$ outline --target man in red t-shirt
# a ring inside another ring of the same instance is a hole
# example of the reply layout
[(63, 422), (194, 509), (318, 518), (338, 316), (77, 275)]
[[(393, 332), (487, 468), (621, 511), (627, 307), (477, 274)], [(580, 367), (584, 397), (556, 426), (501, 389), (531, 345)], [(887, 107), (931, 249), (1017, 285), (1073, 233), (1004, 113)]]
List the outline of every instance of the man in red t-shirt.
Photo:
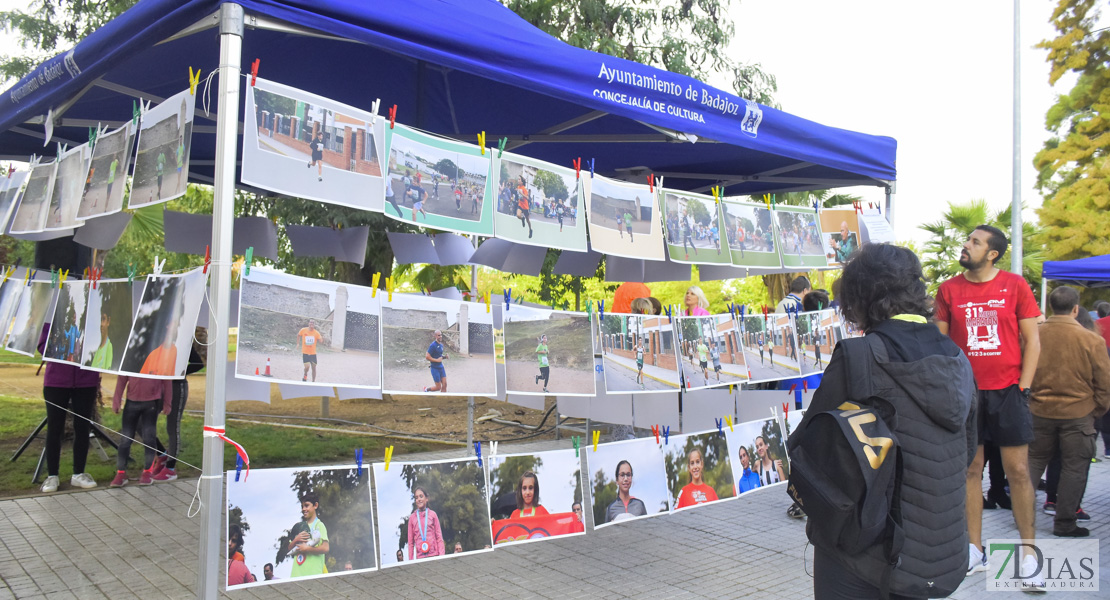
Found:
[(1037, 323), (1040, 313), (1028, 284), (1020, 275), (999, 270), (995, 265), (1008, 248), (1008, 241), (1001, 230), (981, 224), (969, 236), (963, 247), (959, 261), (965, 272), (941, 284), (936, 297), (935, 316), (938, 328), (961, 347), (970, 360), (979, 390), (979, 446), (967, 474), (966, 507), (970, 548), (969, 573), (986, 570), (986, 559), (982, 551), (982, 475), (984, 464), (984, 441), (999, 446), (1011, 493), (1013, 515), (1020, 535), (1028, 544), (1034, 541), (1034, 491), (1028, 470), (1028, 444), (1034, 439), (1031, 414), (1028, 405), (1030, 388), (1038, 362), (1040, 351)]
[[(1107, 348), (1110, 353), (1110, 302), (1105, 301), (1101, 301), (1095, 304), (1095, 310), (1098, 317), (1096, 321), (1096, 327), (1105, 340)], [(1104, 458), (1110, 458), (1110, 412), (1109, 412), (1101, 418), (1100, 427), (1101, 434), (1104, 447)]]

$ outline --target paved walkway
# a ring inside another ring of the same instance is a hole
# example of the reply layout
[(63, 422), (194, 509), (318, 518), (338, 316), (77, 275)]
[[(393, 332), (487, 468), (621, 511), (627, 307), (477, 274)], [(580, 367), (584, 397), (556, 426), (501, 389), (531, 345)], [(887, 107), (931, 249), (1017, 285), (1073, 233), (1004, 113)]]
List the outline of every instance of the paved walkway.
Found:
[[(737, 500), (589, 532), (584, 536), (519, 545), (487, 553), (358, 574), (233, 591), (229, 598), (287, 598), (295, 600), (350, 598), (470, 598), (483, 600), (506, 598), (742, 598), (780, 599), (809, 598), (812, 594), (812, 548), (807, 550), (803, 524), (784, 515), (789, 502), (782, 486), (753, 492)], [(145, 488), (101, 489), (0, 501), (0, 599), (139, 598), (193, 598), (196, 577), (199, 518), (190, 520), (186, 513), (197, 482), (192, 479)], [(1100, 593), (1060, 593), (1060, 598), (1106, 598), (1110, 590), (1110, 488), (1110, 460), (1093, 465), (1084, 507), (1094, 517), (1088, 526), (1102, 541)], [(1009, 510), (985, 511), (984, 537), (1016, 537)], [(952, 598), (1019, 598), (1019, 592), (986, 594), (983, 573), (967, 579)], [(1050, 535), (1052, 518), (1037, 512), (1037, 535)], [(558, 442), (512, 446), (513, 451), (550, 449)], [(427, 459), (461, 455), (457, 451), (423, 455)]]

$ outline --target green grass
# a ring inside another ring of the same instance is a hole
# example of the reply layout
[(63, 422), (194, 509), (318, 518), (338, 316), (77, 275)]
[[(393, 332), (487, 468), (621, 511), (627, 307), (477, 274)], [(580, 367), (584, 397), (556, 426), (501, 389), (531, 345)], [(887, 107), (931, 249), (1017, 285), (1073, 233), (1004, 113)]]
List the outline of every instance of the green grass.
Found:
[(3, 349), (0, 349), (0, 362), (7, 363), (12, 363), (38, 365), (42, 361), (40, 356), (30, 357)]
[[(350, 464), (354, 462), (355, 448), (364, 448), (365, 464), (382, 458), (386, 446), (393, 444), (398, 455), (439, 449), (443, 446), (431, 442), (427, 443), (249, 424), (230, 421), (227, 428), (229, 437), (242, 445), (249, 454), (253, 469), (328, 464)], [(22, 442), (46, 415), (42, 399), (27, 399), (0, 395), (4, 418), (0, 423), (0, 454), (7, 464), (0, 471), (0, 496), (14, 496), (38, 492), (39, 486), (31, 483), (31, 477), (45, 440), (45, 430), (15, 463), (6, 462)], [(179, 458), (178, 477), (196, 477), (201, 473), (183, 463), (200, 466), (202, 459), (202, 418), (186, 414), (182, 422), (183, 447)], [(101, 486), (106, 486), (115, 473), (115, 450), (104, 444), (110, 461), (103, 461), (94, 448), (90, 449), (86, 470)], [(62, 449), (60, 475), (63, 490), (67, 488), (72, 469), (72, 453), (70, 443), (65, 443)], [(131, 450), (132, 462), (127, 472), (133, 479), (139, 476), (144, 448), (134, 443)], [(105, 427), (115, 431), (120, 430), (120, 416), (112, 413), (109, 405), (101, 409), (101, 421)], [(224, 456), (224, 471), (235, 467), (235, 450), (226, 445)], [(167, 442), (164, 417), (159, 418), (159, 437), (163, 443)], [(111, 439), (118, 440), (118, 434), (107, 432)]]

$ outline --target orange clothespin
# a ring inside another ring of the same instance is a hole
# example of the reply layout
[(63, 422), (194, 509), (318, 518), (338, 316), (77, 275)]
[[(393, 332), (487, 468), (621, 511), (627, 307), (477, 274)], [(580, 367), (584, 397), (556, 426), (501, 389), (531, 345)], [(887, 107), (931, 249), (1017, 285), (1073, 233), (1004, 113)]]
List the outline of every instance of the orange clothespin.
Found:
[(575, 168), (576, 174), (576, 179), (580, 179), (581, 163), (581, 156), (572, 161)]
[(658, 444), (660, 440), (659, 441), (660, 435), (660, 426), (657, 424), (651, 426), (651, 429), (655, 437), (656, 443)]
[(387, 471), (389, 470), (389, 466), (391, 461), (394, 449), (394, 445), (389, 445), (385, 450), (385, 463), (384, 470)]
[(251, 80), (250, 84), (253, 88), (256, 84), (256, 81), (260, 63), (260, 58), (256, 58), (253, 62), (251, 68)]
[(485, 141), (486, 137), (486, 133), (487, 132), (483, 131), (477, 135), (478, 140), (481, 152), (483, 156), (485, 155), (486, 147)]
[(210, 245), (206, 245), (206, 249), (204, 266), (202, 272), (203, 273), (207, 273), (207, 270), (211, 262)]
[(396, 118), (397, 110), (397, 105), (395, 104), (389, 109), (390, 125), (390, 129), (394, 128)]
[(201, 73), (201, 69), (198, 68), (195, 73), (195, 75), (191, 66), (189, 68), (189, 90), (191, 95), (195, 95), (195, 91), (196, 87), (199, 83)]

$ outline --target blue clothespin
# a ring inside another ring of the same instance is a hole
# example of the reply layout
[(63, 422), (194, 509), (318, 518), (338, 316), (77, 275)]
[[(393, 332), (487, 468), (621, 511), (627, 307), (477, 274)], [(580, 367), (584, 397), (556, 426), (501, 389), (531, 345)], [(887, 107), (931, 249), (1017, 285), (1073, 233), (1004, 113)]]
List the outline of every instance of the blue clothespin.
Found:
[(741, 303), (739, 310), (740, 318), (741, 320), (744, 318), (746, 306), (742, 304)]
[(594, 158), (590, 158), (589, 163), (590, 174), (591, 180), (594, 176)]
[(510, 310), (510, 306), (512, 301), (512, 295), (511, 288), (506, 288), (503, 292), (504, 301), (506, 306), (506, 311)]
[(241, 471), (244, 465), (243, 461), (241, 457), (237, 455), (236, 459), (237, 463), (236, 465), (235, 482), (239, 482), (240, 478)]
[(599, 320), (603, 320), (604, 316), (604, 309), (605, 301), (603, 300), (599, 300), (598, 303), (598, 310)]
[(362, 477), (363, 450), (363, 448), (358, 448), (355, 452), (355, 458), (357, 467), (358, 477)]
[(718, 429), (718, 433), (721, 437), (722, 436), (724, 435), (723, 430), (723, 420), (720, 418), (715, 418), (715, 423)]
[(576, 457), (579, 457), (580, 441), (580, 436), (573, 436), (572, 439), (574, 450), (575, 448)]
[(475, 451), (479, 466), (482, 466), (482, 457), (481, 442), (476, 441), (474, 444)]
[(667, 314), (668, 319), (670, 319), (672, 315), (672, 312), (671, 305), (667, 305), (665, 308), (666, 316)]
[(664, 444), (667, 445), (669, 444), (669, 429), (670, 429), (669, 425), (668, 425), (663, 428), (664, 442)]

